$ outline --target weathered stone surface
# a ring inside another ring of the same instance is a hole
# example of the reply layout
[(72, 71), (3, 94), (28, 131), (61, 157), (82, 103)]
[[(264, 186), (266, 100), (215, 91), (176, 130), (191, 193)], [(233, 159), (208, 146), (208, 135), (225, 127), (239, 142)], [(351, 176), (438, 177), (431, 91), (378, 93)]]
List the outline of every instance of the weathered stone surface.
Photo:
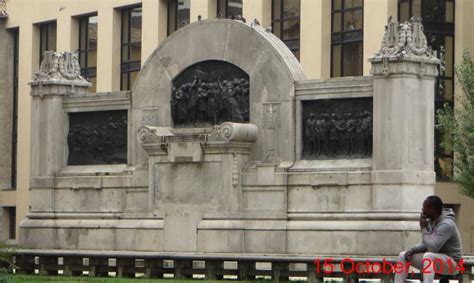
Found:
[(6, 21), (1, 18), (2, 11), (0, 10), (0, 189), (11, 189), (12, 184), (11, 183), (12, 146), (13, 100), (13, 51), (13, 39), (6, 29)]
[[(21, 225), (20, 244), (25, 247), (38, 248), (93, 249), (182, 252), (270, 253), (394, 255), (417, 242), (419, 209), (422, 199), (433, 192), (433, 83), (437, 61), (431, 57), (422, 40), (413, 46), (405, 42), (400, 50), (385, 49), (394, 47), (388, 36), (381, 51), (372, 60), (375, 77), (345, 78), (306, 81), (297, 61), (283, 43), (264, 29), (229, 20), (207, 20), (188, 25), (171, 35), (147, 60), (132, 91), (102, 94), (69, 93), (73, 88), (69, 85), (49, 81), (33, 85), (33, 114), (35, 126), (32, 135), (38, 142), (33, 145), (31, 188), (34, 195), (31, 214)], [(178, 128), (173, 125), (170, 104), (173, 79), (189, 66), (207, 60), (221, 60), (235, 65), (250, 76), (250, 123), (224, 123), (215, 127), (193, 128)], [(302, 105), (306, 101), (333, 99), (363, 98), (373, 99), (374, 127), (374, 149), (372, 157), (353, 159), (304, 160), (301, 154), (303, 148)], [(128, 164), (89, 166), (66, 166), (67, 112), (128, 109)], [(409, 28), (416, 31), (411, 38), (422, 38), (418, 24), (412, 24)]]
[[(284, 132), (292, 132), (294, 112), (292, 105), (289, 101), (294, 95), (294, 82), (305, 78), (303, 72), (296, 59), (286, 47), (273, 35), (264, 31), (261, 27), (253, 28), (243, 23), (229, 20), (206, 20), (184, 27), (173, 34), (152, 54), (144, 65), (138, 78), (133, 91), (134, 95), (131, 131), (136, 133), (141, 126), (143, 109), (157, 107), (163, 110), (157, 122), (158, 126), (171, 127), (172, 123), (170, 108), (171, 92), (171, 80), (187, 67), (199, 62), (207, 60), (222, 60), (235, 65), (247, 73), (250, 81), (250, 122), (262, 129), (261, 112), (258, 108), (261, 103), (281, 101), (289, 105), (281, 111), (283, 124), (280, 131), (274, 131), (272, 135), (262, 135), (253, 150), (254, 159), (260, 159), (267, 151), (266, 147), (270, 139), (275, 141), (276, 155), (283, 159), (293, 159), (294, 152), (291, 150), (293, 142)], [(145, 158), (144, 152), (135, 145), (136, 140), (132, 140), (132, 163), (142, 163)]]

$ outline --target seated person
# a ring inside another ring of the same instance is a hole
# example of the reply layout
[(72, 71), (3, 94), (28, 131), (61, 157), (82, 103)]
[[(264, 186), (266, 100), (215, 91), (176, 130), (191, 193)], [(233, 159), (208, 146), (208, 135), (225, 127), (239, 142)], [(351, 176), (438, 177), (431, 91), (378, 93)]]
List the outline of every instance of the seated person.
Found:
[[(441, 274), (447, 275), (456, 274), (456, 268), (459, 261), (462, 257), (462, 248), (460, 235), (455, 222), (454, 212), (450, 209), (443, 209), (443, 201), (437, 196), (433, 195), (426, 198), (423, 203), (422, 212), (419, 219), (420, 224), (422, 241), (409, 250), (401, 252), (399, 256), (399, 260), (405, 267), (407, 261), (410, 261), (411, 265), (419, 269), (423, 276), (423, 283), (433, 282), (435, 273), (441, 271)], [(408, 271), (408, 267), (401, 272), (395, 274), (395, 283), (406, 282)]]

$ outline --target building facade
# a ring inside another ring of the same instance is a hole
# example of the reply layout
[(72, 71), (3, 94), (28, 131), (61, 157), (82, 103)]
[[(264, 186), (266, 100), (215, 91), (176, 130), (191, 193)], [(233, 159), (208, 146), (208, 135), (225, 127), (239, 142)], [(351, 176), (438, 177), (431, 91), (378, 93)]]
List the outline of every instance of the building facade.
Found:
[[(18, 238), (17, 226), (30, 210), (30, 167), (31, 145), (31, 103), (29, 82), (39, 68), (43, 51), (78, 51), (82, 75), (92, 83), (89, 92), (107, 92), (131, 89), (141, 67), (156, 47), (175, 31), (186, 24), (201, 20), (220, 17), (255, 22), (268, 28), (284, 42), (300, 62), (307, 79), (324, 79), (347, 76), (370, 76), (370, 64), (367, 59), (379, 49), (385, 23), (389, 17), (403, 21), (413, 16), (422, 16), (428, 40), (445, 63), (445, 69), (438, 80), (434, 105), (439, 106), (446, 102), (455, 105), (455, 94), (460, 93), (460, 88), (455, 84), (454, 65), (461, 61), (462, 51), (468, 49), (474, 52), (473, 23), (469, 16), (474, 12), (474, 2), (467, 0), (242, 0), (184, 0), (168, 1), (164, 0), (62, 1), (43, 1), (18, 0), (6, 2), (5, 13), (0, 19), (0, 190), (0, 204), (2, 208), (2, 237), (13, 242)], [(452, 154), (435, 147), (435, 168), (438, 172), (439, 181), (436, 186), (436, 193), (458, 212), (458, 219), (466, 252), (474, 252), (474, 225), (470, 217), (474, 212), (474, 202), (458, 194), (456, 186), (446, 181), (451, 172)]]

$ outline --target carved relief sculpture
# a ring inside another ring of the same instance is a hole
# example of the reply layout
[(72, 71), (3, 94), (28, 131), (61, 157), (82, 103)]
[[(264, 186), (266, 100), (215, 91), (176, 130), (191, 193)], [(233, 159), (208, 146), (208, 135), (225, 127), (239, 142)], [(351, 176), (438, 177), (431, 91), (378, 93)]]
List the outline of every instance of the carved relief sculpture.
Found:
[(248, 75), (241, 70), (229, 63), (218, 61), (205, 61), (192, 66), (185, 70), (173, 80), (173, 84), (171, 98), (171, 105), (173, 120), (175, 126), (204, 126), (215, 125), (224, 122), (249, 122), (249, 82)]
[(357, 158), (366, 158), (372, 156), (372, 103), (371, 99), (363, 98), (357, 99), (340, 99), (312, 101), (303, 104), (303, 157), (309, 159)]

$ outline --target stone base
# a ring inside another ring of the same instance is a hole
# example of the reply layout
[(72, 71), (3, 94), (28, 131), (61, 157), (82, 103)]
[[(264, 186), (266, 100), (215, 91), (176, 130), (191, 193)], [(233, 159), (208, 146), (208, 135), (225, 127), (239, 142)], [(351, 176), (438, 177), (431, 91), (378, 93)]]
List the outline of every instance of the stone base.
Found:
[[(279, 254), (376, 255), (394, 255), (414, 245), (420, 238), (417, 220), (401, 220), (349, 220), (349, 213), (347, 219), (335, 220), (281, 220), (267, 219), (263, 220), (223, 219), (201, 220), (196, 231), (187, 231), (180, 234), (170, 233), (164, 230), (166, 220), (24, 220), (21, 225), (20, 244), (21, 248), (42, 249), (106, 250), (125, 251), (187, 252), (220, 253), (230, 253), (241, 254), (250, 253)], [(182, 244), (191, 241), (190, 245)], [(194, 247), (190, 249), (180, 247)]]

